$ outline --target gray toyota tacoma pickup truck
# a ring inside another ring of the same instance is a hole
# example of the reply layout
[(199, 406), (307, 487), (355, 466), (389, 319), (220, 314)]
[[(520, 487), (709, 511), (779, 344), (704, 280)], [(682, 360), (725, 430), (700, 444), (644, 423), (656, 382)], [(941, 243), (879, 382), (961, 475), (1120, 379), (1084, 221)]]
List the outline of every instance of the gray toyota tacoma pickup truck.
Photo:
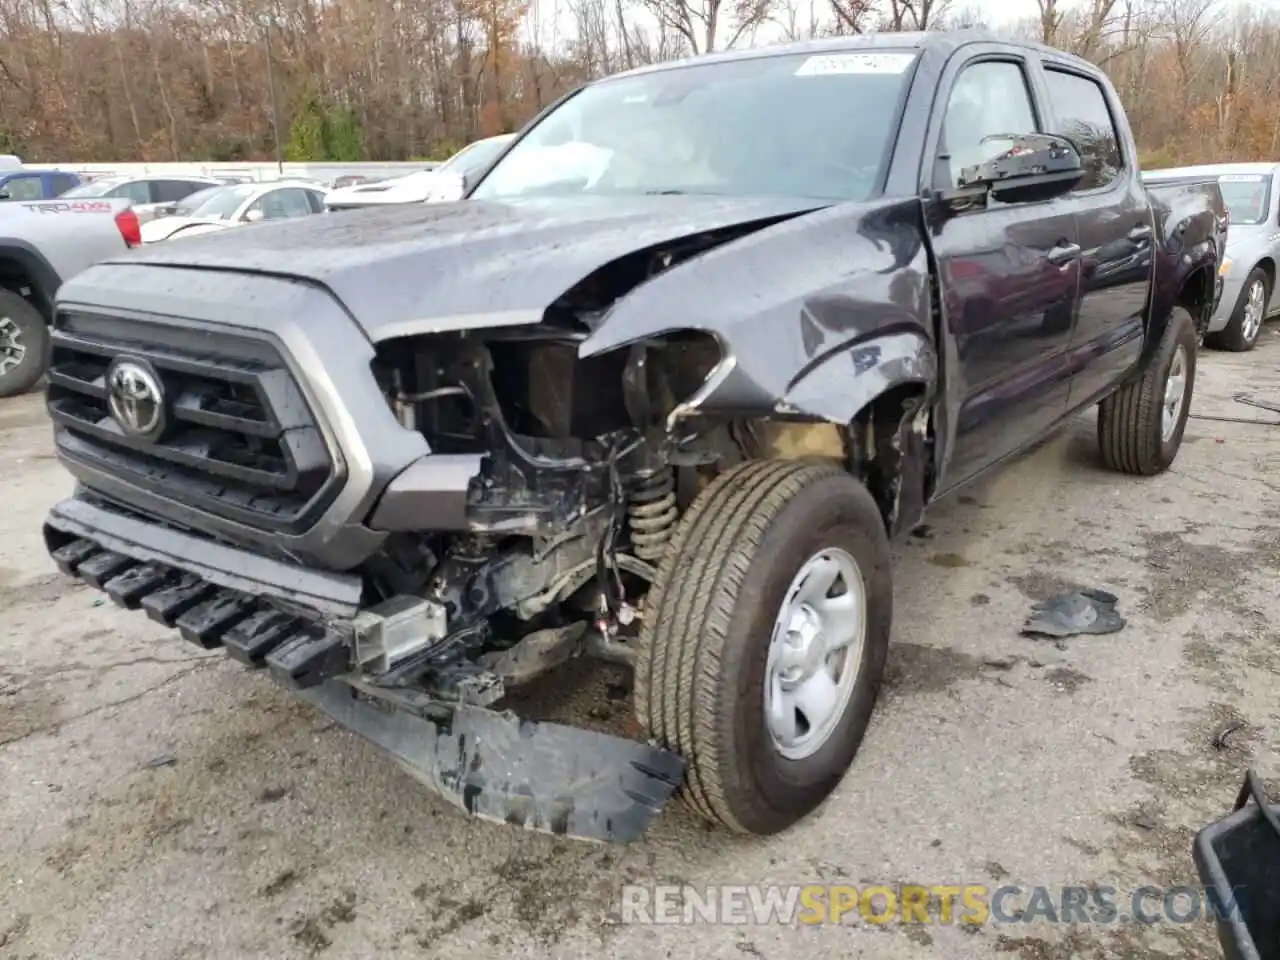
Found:
[(26, 392), (34, 387), (44, 371), (49, 349), (48, 327), (53, 313), (54, 297), (61, 284), (93, 263), (119, 254), (141, 243), (140, 226), (126, 199), (57, 200), (0, 203), (0, 398)]
[[(917, 525), (927, 504), (1032, 445), (1081, 410), (1097, 403), (1101, 460), (1125, 474), (1154, 475), (1176, 457), (1192, 397), (1199, 339), (1215, 307), (1226, 218), (1215, 182), (1146, 190), (1116, 91), (1093, 66), (1055, 51), (967, 33), (864, 37), (711, 56), (589, 83), (536, 118), (460, 202), (364, 211), (165, 245), (86, 270), (59, 293), (48, 395), (58, 454), (80, 486), (46, 516), (45, 539), (58, 567), (207, 647), (257, 668), (382, 748), (424, 782), (472, 815), (581, 838), (634, 839), (678, 789), (696, 812), (734, 832), (779, 832), (818, 806), (849, 768), (870, 721), (888, 649), (893, 600), (889, 539)], [(564, 662), (586, 654), (632, 669), (638, 740), (517, 716), (510, 706), (523, 685), (565, 682)]]

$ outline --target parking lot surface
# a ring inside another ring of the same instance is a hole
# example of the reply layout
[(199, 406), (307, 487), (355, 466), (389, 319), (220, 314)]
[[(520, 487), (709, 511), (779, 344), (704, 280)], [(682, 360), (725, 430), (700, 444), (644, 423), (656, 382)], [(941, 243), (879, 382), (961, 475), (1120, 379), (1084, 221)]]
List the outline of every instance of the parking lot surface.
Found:
[[(1280, 427), (1193, 418), (1174, 469), (1148, 481), (1107, 474), (1096, 461), (1092, 412), (1030, 455), (935, 508), (926, 527), (897, 547), (895, 633), (884, 694), (857, 762), (829, 804), (796, 829), (770, 840), (744, 840), (709, 831), (674, 803), (644, 841), (625, 848), (594, 846), (465, 819), (366, 746), (270, 683), (58, 577), (43, 551), (38, 520), (73, 485), (56, 460), (38, 395), (0, 403), (0, 613), (0, 958), (395, 957), (840, 958), (1217, 956), (1211, 924), (988, 924), (975, 929), (929, 924), (647, 926), (620, 922), (623, 884), (1109, 885), (1121, 892), (1196, 881), (1190, 854), (1193, 831), (1229, 810), (1247, 766), (1276, 777), (1280, 640)], [(1280, 417), (1231, 400), (1238, 390), (1280, 403), (1280, 336), (1271, 326), (1253, 354), (1201, 353), (1193, 415), (1278, 421)], [(1018, 635), (1032, 602), (1077, 584), (1113, 591), (1128, 625), (1116, 634), (1044, 641)], [(629, 709), (607, 667), (572, 670), (578, 692), (546, 690), (556, 713), (586, 715), (625, 730)]]

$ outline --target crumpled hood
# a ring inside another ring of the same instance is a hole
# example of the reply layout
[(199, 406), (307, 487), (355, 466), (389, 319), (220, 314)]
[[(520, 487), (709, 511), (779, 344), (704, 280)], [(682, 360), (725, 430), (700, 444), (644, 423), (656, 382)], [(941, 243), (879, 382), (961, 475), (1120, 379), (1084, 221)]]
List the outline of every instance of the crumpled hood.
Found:
[(374, 342), (403, 334), (540, 322), (546, 308), (590, 273), (629, 253), (710, 231), (761, 222), (767, 224), (826, 206), (822, 201), (785, 198), (735, 198), (679, 195), (617, 198), (562, 198), (502, 203), (476, 201), (349, 211), (262, 225), (251, 231), (234, 231), (146, 247), (131, 254), (126, 262), (279, 275), (320, 284), (332, 291)]

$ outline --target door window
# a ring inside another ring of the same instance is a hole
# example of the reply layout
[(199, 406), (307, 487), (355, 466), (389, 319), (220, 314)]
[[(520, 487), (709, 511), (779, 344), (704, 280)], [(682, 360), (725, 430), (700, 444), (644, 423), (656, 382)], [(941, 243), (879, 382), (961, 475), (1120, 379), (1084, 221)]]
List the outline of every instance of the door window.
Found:
[(155, 180), (153, 184), (156, 203), (175, 203), (184, 199), (196, 191), (208, 188), (211, 184), (204, 182), (181, 180)]
[(946, 165), (939, 164), (939, 171), (949, 167), (950, 183), (940, 185), (944, 188), (957, 186), (960, 173), (964, 168), (982, 163), (1008, 148), (1007, 141), (984, 142), (985, 138), (1038, 132), (1033, 105), (1021, 64), (1007, 61), (982, 61), (964, 68), (952, 88), (944, 118), (942, 152), (949, 155)]
[(1051, 103), (1058, 127), (1054, 132), (1070, 139), (1080, 152), (1086, 173), (1076, 190), (1081, 191), (1106, 187), (1118, 177), (1124, 166), (1118, 136), (1103, 88), (1091, 78), (1046, 66), (1045, 73)]
[(150, 181), (128, 181), (112, 189), (106, 196), (116, 198), (127, 198), (134, 204), (147, 204), (152, 203)]
[(264, 220), (284, 219), (311, 215), (312, 211), (306, 190), (298, 188), (282, 188), (266, 193), (251, 205), (250, 210), (262, 210)]
[(35, 201), (43, 199), (43, 186), (42, 179), (38, 176), (16, 176), (9, 179), (0, 190), (8, 195), (8, 199), (15, 201)]

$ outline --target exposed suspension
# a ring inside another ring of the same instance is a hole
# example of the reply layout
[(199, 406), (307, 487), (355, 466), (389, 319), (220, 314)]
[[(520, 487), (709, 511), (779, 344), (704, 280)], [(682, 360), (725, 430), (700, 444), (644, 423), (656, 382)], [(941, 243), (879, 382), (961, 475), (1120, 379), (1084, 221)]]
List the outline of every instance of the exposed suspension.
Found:
[(664, 467), (641, 476), (635, 488), (630, 492), (627, 513), (633, 552), (639, 559), (657, 563), (673, 533), (678, 516), (674, 468)]

